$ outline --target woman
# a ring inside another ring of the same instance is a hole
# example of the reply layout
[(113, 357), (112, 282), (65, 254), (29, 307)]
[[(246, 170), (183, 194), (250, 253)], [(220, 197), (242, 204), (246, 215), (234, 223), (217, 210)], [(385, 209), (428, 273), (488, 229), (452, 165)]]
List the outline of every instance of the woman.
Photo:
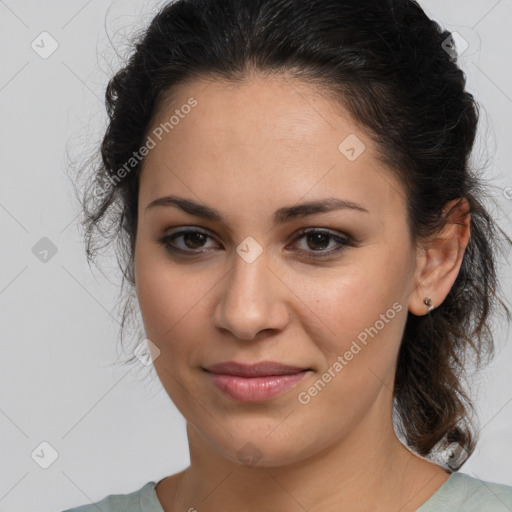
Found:
[(186, 419), (191, 465), (179, 473), (148, 484), (128, 495), (112, 495), (97, 503), (71, 510), (135, 511), (294, 510), (322, 511), (511, 511), (512, 487), (485, 481), (457, 472), (474, 449), (477, 436), (471, 420), (472, 405), (460, 382), (470, 356), (479, 360), (493, 351), (489, 314), (500, 304), (496, 272), (497, 227), (480, 201), (480, 183), (468, 163), (477, 128), (478, 110), (450, 44), (450, 34), (431, 21), (413, 0), (179, 0), (162, 8), (138, 42), (128, 64), (111, 79), (106, 93), (110, 123), (101, 148), (102, 162), (84, 199), (88, 256), (93, 260), (95, 236), (114, 227), (126, 281), (136, 293), (156, 373), (170, 398)]

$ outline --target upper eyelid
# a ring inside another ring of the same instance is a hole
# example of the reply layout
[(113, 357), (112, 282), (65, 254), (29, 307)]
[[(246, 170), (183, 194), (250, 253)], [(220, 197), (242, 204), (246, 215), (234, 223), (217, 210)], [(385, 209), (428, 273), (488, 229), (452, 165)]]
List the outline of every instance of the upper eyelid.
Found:
[[(347, 233), (330, 228), (325, 228), (320, 227), (308, 226), (309, 227), (300, 228), (295, 231), (291, 236), (296, 236), (309, 233), (307, 232), (318, 232), (323, 233), (334, 236), (337, 236), (349, 239), (351, 236)], [(163, 236), (168, 236), (181, 235), (190, 232), (196, 233), (197, 232), (201, 233), (213, 238), (216, 238), (207, 228), (191, 226), (181, 227), (171, 228), (171, 230), (166, 230)]]

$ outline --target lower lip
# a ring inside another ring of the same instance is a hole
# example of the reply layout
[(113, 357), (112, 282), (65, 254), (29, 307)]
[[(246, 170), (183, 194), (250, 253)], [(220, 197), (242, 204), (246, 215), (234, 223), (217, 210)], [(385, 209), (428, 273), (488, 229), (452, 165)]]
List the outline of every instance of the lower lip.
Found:
[(227, 396), (235, 400), (245, 402), (256, 402), (268, 400), (284, 392), (294, 386), (309, 372), (307, 370), (295, 374), (260, 377), (244, 377), (207, 372), (214, 385)]

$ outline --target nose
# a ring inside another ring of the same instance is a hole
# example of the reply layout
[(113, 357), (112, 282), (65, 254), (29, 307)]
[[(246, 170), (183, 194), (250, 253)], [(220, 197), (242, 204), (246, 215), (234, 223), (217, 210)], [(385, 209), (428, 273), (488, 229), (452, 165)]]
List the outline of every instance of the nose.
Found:
[(289, 320), (289, 314), (287, 306), (287, 299), (291, 292), (268, 265), (267, 259), (263, 253), (254, 261), (249, 263), (237, 255), (232, 270), (218, 286), (220, 286), (220, 297), (214, 308), (213, 317), (214, 324), (218, 329), (229, 332), (238, 339), (245, 340), (251, 340), (255, 338), (263, 331), (280, 331), (285, 328)]

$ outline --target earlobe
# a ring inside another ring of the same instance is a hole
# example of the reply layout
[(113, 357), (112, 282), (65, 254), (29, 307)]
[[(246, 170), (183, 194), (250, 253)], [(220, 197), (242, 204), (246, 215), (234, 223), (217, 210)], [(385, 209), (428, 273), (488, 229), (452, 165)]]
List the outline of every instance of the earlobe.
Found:
[(427, 307), (428, 309), (428, 313), (429, 313), (433, 310), (435, 306), (432, 303), (432, 299), (429, 297), (428, 297), (424, 299), (424, 303)]
[(423, 243), (417, 267), (416, 286), (410, 297), (409, 304), (409, 310), (412, 314), (420, 316), (429, 313), (443, 302), (450, 291), (459, 273), (465, 250), (470, 240), (470, 222), (469, 205), (466, 198), (450, 201), (443, 210), (443, 215), (448, 212), (444, 227), (437, 233)]

